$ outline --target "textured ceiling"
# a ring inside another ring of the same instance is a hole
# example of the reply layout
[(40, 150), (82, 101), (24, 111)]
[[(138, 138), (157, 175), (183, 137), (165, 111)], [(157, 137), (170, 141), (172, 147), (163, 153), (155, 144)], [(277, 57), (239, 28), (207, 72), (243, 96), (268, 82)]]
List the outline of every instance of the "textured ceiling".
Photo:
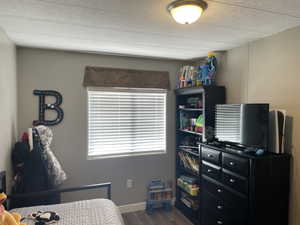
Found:
[(300, 0), (208, 0), (208, 9), (197, 23), (190, 25), (181, 25), (176, 23), (165, 10), (166, 6), (171, 0), (0, 0), (0, 25), (17, 45), (34, 47), (86, 51), (104, 53), (182, 59), (190, 59), (205, 56), (209, 50), (226, 50), (240, 45), (249, 41), (255, 40), (300, 25)]

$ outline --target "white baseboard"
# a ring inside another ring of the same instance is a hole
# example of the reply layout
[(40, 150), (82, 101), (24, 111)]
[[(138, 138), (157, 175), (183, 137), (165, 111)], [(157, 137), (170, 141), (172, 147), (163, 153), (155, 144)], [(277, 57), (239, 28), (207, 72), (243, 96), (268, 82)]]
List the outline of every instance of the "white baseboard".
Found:
[[(141, 202), (137, 203), (130, 204), (119, 206), (119, 209), (122, 214), (125, 213), (135, 212), (140, 211), (144, 211), (146, 208), (146, 202)], [(175, 197), (172, 201), (173, 206), (175, 203)]]

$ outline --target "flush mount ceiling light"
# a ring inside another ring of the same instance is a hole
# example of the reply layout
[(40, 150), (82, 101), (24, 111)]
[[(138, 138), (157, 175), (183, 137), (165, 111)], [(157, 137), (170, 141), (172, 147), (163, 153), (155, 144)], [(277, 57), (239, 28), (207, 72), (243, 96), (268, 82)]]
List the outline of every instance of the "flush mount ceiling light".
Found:
[(174, 19), (177, 22), (181, 24), (190, 24), (196, 22), (201, 16), (203, 12), (207, 7), (207, 3), (205, 1), (201, 0), (177, 0), (167, 5), (167, 9)]

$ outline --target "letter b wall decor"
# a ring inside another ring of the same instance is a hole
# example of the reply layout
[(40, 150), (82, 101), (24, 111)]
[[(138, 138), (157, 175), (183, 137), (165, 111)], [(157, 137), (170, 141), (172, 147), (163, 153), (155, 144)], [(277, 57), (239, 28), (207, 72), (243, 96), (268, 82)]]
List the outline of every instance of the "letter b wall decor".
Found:
[[(58, 124), (62, 121), (64, 117), (64, 113), (61, 107), (59, 106), (61, 105), (63, 100), (62, 96), (59, 92), (52, 90), (35, 90), (34, 89), (33, 94), (38, 96), (39, 98), (39, 119), (32, 122), (34, 126), (40, 125), (51, 126), (53, 126)], [(57, 117), (56, 118), (52, 120), (48, 120), (45, 118), (45, 114), (46, 110), (51, 110), (56, 112), (57, 113)], [(51, 104), (47, 104), (46, 101), (46, 96), (50, 96), (55, 98), (55, 102)]]

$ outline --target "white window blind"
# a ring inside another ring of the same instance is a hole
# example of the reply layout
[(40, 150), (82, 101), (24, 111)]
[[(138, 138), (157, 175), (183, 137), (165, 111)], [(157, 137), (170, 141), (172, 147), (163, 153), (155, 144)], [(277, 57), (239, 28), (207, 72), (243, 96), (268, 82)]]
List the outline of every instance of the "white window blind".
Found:
[(166, 92), (155, 90), (151, 90), (121, 89), (109, 91), (88, 90), (88, 158), (91, 159), (99, 157), (128, 155), (133, 154), (166, 152)]

